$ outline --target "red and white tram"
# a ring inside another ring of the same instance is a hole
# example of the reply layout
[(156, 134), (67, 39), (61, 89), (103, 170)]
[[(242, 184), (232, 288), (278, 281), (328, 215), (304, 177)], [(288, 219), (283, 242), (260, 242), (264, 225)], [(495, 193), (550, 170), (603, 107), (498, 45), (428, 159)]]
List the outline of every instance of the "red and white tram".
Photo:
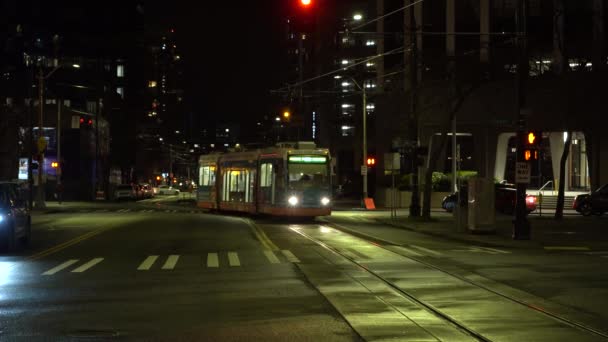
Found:
[(250, 151), (203, 155), (199, 159), (199, 184), (197, 194), (198, 207), (215, 210), (267, 214), (277, 216), (291, 216), (304, 217), (325, 216), (331, 214), (331, 182), (330, 155), (327, 149), (316, 148), (312, 142), (300, 142), (296, 143), (280, 143), (275, 147)]

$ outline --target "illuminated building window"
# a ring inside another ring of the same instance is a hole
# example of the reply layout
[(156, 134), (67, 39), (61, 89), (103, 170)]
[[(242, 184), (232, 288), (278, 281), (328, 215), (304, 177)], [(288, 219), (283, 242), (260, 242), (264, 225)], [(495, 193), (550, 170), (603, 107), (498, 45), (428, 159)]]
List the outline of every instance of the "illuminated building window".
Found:
[(354, 127), (352, 126), (343, 125), (342, 127), (341, 125), (341, 135), (345, 137), (350, 136), (354, 136)]
[(122, 65), (118, 64), (116, 70), (116, 76), (120, 78), (124, 77), (124, 65)]
[(122, 99), (123, 98), (124, 100), (124, 87), (117, 87), (116, 89), (116, 93), (120, 95)]
[(149, 88), (153, 88), (157, 87), (157, 82), (153, 80), (152, 80), (148, 82), (148, 86)]

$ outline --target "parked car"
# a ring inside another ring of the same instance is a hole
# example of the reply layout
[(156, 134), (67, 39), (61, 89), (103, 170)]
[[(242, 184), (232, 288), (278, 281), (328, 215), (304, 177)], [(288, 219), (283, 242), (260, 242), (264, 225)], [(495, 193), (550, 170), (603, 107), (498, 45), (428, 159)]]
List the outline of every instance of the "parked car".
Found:
[(155, 194), (150, 184), (141, 184), (140, 187), (141, 197), (147, 199), (154, 197)]
[(180, 193), (179, 189), (177, 189), (167, 185), (160, 185), (158, 190), (160, 195), (177, 195)]
[(19, 190), (19, 184), (12, 182), (0, 182), (0, 250), (13, 251), (18, 245), (18, 241), (25, 245), (30, 242), (31, 236), (31, 216), (27, 206), (27, 202)]
[[(516, 196), (516, 189), (514, 185), (510, 184), (497, 184), (495, 190), (495, 207), (497, 211), (507, 214), (513, 214), (515, 210)], [(458, 191), (445, 197), (442, 202), (442, 208), (448, 212), (452, 212), (456, 205), (458, 195)], [(537, 206), (537, 200), (536, 196), (530, 195), (526, 195), (526, 210), (528, 214), (536, 210)], [(461, 203), (466, 206), (468, 194), (464, 190), (461, 199)]]
[(593, 214), (600, 216), (608, 211), (608, 184), (606, 184), (594, 191), (588, 194), (584, 194), (576, 196), (573, 205), (573, 209), (585, 216), (589, 216)]
[(136, 200), (138, 197), (138, 190), (136, 186), (131, 184), (121, 184), (123, 185), (118, 185), (116, 189), (114, 194), (114, 198), (117, 200)]

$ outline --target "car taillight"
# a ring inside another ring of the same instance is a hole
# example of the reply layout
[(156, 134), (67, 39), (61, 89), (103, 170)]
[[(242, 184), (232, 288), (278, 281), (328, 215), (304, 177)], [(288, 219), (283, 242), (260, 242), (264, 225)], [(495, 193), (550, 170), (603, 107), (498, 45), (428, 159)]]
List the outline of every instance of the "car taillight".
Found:
[(535, 204), (537, 199), (536, 198), (535, 196), (528, 196), (527, 198), (526, 196), (526, 201), (530, 204)]

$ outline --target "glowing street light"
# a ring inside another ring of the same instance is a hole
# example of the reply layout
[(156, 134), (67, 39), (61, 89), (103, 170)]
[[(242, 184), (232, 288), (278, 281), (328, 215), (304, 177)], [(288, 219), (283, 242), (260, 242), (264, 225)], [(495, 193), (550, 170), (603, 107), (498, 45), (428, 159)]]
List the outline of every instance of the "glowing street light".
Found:
[(353, 15), (353, 19), (356, 21), (359, 21), (363, 19), (363, 18), (362, 14), (358, 13), (357, 13)]

